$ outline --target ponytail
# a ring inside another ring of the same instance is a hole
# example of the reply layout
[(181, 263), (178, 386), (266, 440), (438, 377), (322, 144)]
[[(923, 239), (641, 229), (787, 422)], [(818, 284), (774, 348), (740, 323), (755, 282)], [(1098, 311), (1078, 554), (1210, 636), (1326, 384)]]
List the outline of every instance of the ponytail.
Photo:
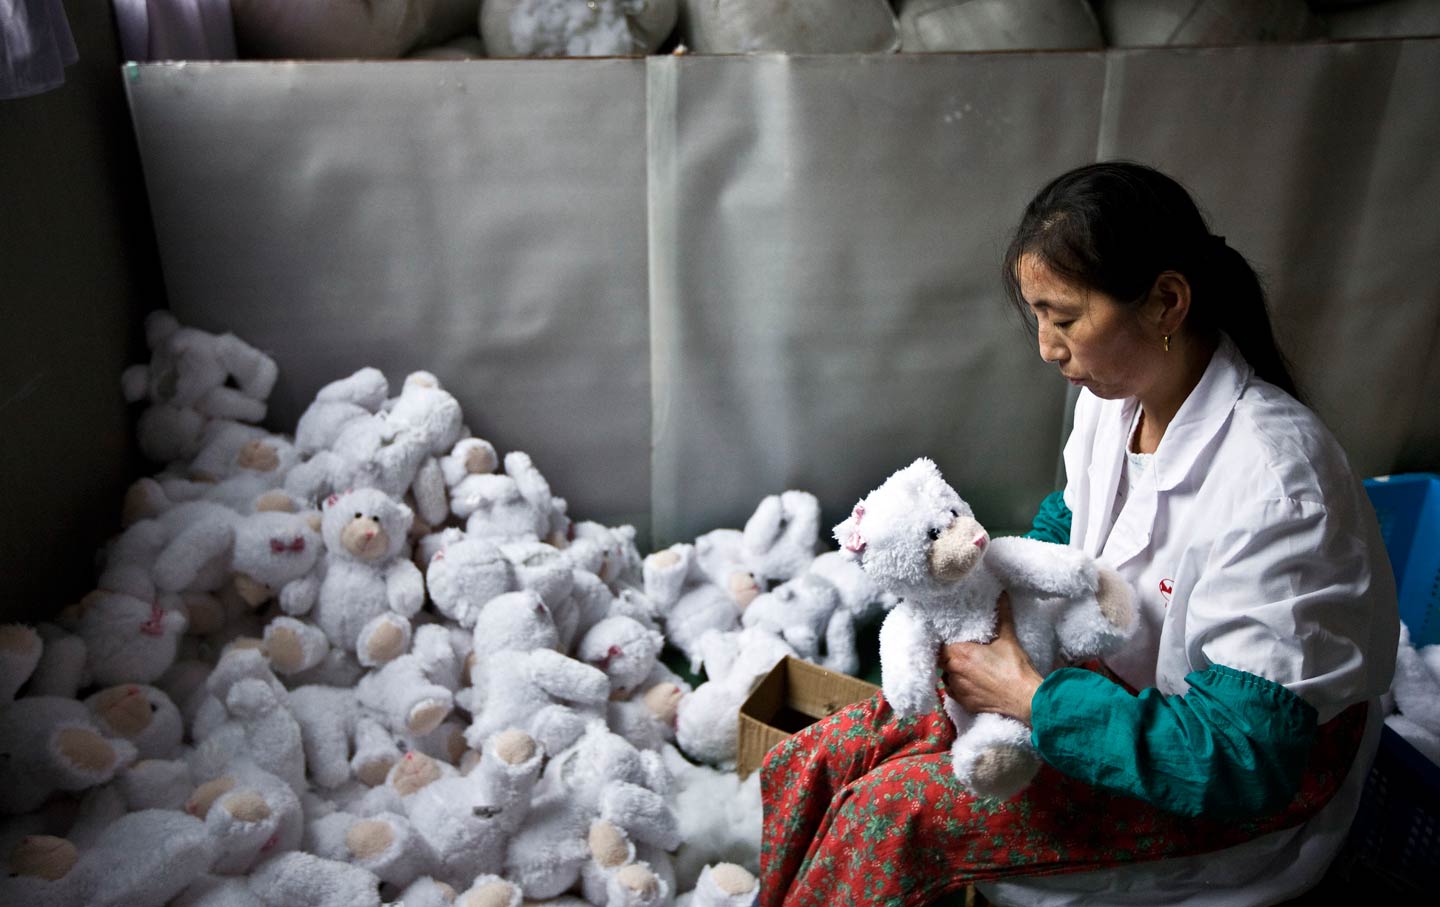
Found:
[(1018, 262), (1023, 255), (1035, 256), (1057, 275), (1127, 305), (1140, 305), (1162, 271), (1183, 273), (1191, 287), (1191, 304), (1187, 322), (1194, 330), (1226, 333), (1259, 377), (1302, 399), (1288, 363), (1275, 340), (1262, 283), (1250, 263), (1220, 236), (1213, 235), (1186, 188), (1158, 170), (1130, 161), (1111, 161), (1084, 166), (1061, 175), (1044, 187), (1028, 205), (1005, 255), (1003, 276), (1008, 298), (1022, 313), (1028, 309), (1019, 289)]

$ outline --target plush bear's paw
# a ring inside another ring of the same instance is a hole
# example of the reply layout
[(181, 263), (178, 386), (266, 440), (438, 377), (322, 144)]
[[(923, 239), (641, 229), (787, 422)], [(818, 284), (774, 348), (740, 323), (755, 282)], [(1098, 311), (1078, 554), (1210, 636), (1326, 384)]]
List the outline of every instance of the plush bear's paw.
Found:
[(519, 892), (513, 884), (503, 880), (496, 879), (488, 881), (480, 882), (460, 896), (456, 903), (456, 907), (508, 907), (519, 900)]
[(978, 797), (1001, 800), (1008, 799), (1022, 789), (1033, 779), (1039, 768), (1039, 757), (1032, 747), (1001, 744), (986, 749), (972, 756), (962, 770), (962, 760), (957, 760), (955, 767), (957, 778)]
[(246, 790), (226, 796), (221, 805), (235, 820), (246, 823), (257, 823), (262, 822), (271, 816), (272, 812), (270, 807), (262, 795), (256, 791)]
[(357, 755), (352, 763), (355, 776), (363, 784), (369, 787), (375, 787), (384, 783), (395, 763), (393, 755), (385, 754), (362, 756)]
[(37, 878), (49, 881), (57, 881), (66, 875), (78, 860), (78, 852), (74, 845), (66, 839), (45, 835), (31, 835), (23, 838), (10, 855), (8, 863), (10, 875)]
[(535, 739), (525, 732), (515, 729), (510, 729), (497, 734), (493, 743), (493, 751), (500, 760), (511, 765), (519, 765), (529, 760), (534, 756), (537, 746)]
[(354, 823), (346, 833), (345, 841), (347, 849), (353, 858), (362, 862), (372, 860), (383, 854), (391, 845), (395, 838), (394, 830), (387, 821), (376, 819), (366, 819)]
[(406, 725), (410, 733), (419, 736), (425, 735), (436, 729), (450, 713), (452, 707), (450, 702), (437, 699), (425, 699), (414, 705), (409, 712)]
[(737, 896), (755, 891), (758, 885), (756, 878), (744, 868), (736, 864), (730, 863), (719, 863), (710, 868), (710, 874), (717, 887), (728, 896)]
[(61, 730), (55, 737), (55, 753), (62, 767), (80, 776), (108, 776), (116, 767), (118, 756), (113, 746), (101, 735), (92, 729), (73, 727)]
[(369, 632), (362, 635), (357, 654), (362, 664), (369, 666), (383, 665), (403, 654), (409, 643), (409, 635), (406, 631), (406, 627), (393, 620), (382, 620), (373, 625)]
[(660, 884), (658, 877), (650, 870), (644, 866), (637, 864), (630, 864), (623, 867), (616, 872), (615, 879), (623, 889), (627, 889), (635, 897), (643, 901), (648, 901), (654, 898), (659, 894)]
[(591, 825), (588, 837), (588, 844), (591, 855), (598, 865), (605, 869), (611, 869), (623, 865), (633, 858), (633, 850), (623, 832), (608, 820), (598, 820)]
[(1135, 618), (1135, 609), (1128, 583), (1115, 571), (1103, 567), (1098, 570), (1096, 597), (1099, 609), (1107, 621), (1118, 629), (1127, 630), (1133, 625)]

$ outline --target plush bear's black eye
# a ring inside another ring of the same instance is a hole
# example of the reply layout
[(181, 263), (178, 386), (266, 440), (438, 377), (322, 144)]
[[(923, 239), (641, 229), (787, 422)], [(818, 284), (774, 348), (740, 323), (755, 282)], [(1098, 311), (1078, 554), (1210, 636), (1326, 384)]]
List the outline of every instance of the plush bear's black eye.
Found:
[(354, 518), (358, 519), (362, 518), (362, 514), (359, 512), (354, 513)]
[(150, 707), (152, 714), (158, 712), (158, 706), (154, 703), (150, 703)]
[(498, 807), (492, 806), (474, 806), (472, 812), (478, 818), (491, 818), (499, 814), (502, 810)]
[(949, 512), (952, 518), (958, 518), (958, 512), (952, 508)]
[(928, 532), (929, 539), (933, 541), (938, 540), (941, 534), (941, 530), (938, 528), (931, 528)]

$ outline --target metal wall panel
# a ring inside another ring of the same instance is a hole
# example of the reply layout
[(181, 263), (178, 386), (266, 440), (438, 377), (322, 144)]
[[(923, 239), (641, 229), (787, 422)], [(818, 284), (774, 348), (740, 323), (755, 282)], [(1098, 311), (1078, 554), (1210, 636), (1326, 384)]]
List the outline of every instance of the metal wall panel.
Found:
[(1250, 258), (1267, 282), (1278, 335), (1294, 360), (1298, 381), (1363, 475), (1428, 466), (1419, 442), (1430, 438), (1428, 469), (1440, 468), (1440, 452), (1433, 445), (1440, 422), (1433, 378), (1427, 388), (1425, 375), (1440, 346), (1440, 286), (1433, 263), (1440, 241), (1440, 170), (1435, 154), (1440, 128), (1440, 41), (1422, 40), (1208, 49), (1112, 51), (1106, 117), (1099, 157), (1128, 157), (1152, 163), (1182, 180), (1207, 205), (1214, 229)]
[(162, 254), (170, 306), (182, 321), (213, 330), (230, 330), (274, 355), (282, 368), (268, 421), (289, 430), (320, 385), (369, 364), (383, 369), (396, 391), (408, 371), (428, 368), (460, 399), (472, 431), (504, 450), (526, 449), (578, 517), (648, 526), (650, 415), (646, 279), (644, 61), (574, 61), (156, 64), (127, 68), (127, 82)]
[(740, 525), (759, 495), (797, 486), (817, 493), (829, 516), (838, 516), (883, 478), (918, 455), (930, 456), (992, 526), (1025, 525), (1039, 498), (1053, 488), (1066, 386), (1047, 373), (1019, 321), (1003, 300), (998, 269), (1003, 246), (1027, 198), (1043, 180), (1094, 155), (1104, 71), (1103, 54), (866, 57), (862, 56), (656, 59), (651, 62), (651, 295), (655, 402), (654, 503), (657, 542), (689, 538), (710, 527)]

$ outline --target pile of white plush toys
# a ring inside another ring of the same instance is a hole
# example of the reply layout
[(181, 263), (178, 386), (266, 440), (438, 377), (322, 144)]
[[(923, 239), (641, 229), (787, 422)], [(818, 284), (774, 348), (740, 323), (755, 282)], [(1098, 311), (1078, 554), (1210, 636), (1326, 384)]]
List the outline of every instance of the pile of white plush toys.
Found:
[[(841, 551), (817, 555), (820, 510), (814, 496), (792, 491), (764, 499), (743, 529), (722, 529), (640, 558), (632, 529), (574, 520), (527, 455), (469, 436), (457, 401), (428, 372), (410, 374), (395, 396), (381, 372), (368, 368), (323, 387), (289, 436), (257, 427), (278, 374), (273, 360), (236, 337), (187, 328), (162, 311), (146, 322), (151, 359), (122, 376), (127, 397), (144, 406), (137, 428), (142, 451), (167, 465), (128, 491), (121, 530), (100, 553), (96, 589), (49, 624), (0, 626), (0, 859), (0, 904), (145, 907), (365, 907), (369, 905), (512, 907), (525, 903), (620, 905), (749, 905), (756, 895), (759, 839), (758, 773), (742, 784), (734, 772), (736, 711), (754, 681), (788, 653), (853, 672), (855, 623), (891, 603)], [(708, 678), (694, 689), (659, 660), (667, 637)]]
[(1440, 765), (1440, 644), (1414, 645), (1407, 627), (1402, 621), (1397, 651), (1395, 674), (1389, 693), (1384, 702), (1387, 725), (1433, 762)]

